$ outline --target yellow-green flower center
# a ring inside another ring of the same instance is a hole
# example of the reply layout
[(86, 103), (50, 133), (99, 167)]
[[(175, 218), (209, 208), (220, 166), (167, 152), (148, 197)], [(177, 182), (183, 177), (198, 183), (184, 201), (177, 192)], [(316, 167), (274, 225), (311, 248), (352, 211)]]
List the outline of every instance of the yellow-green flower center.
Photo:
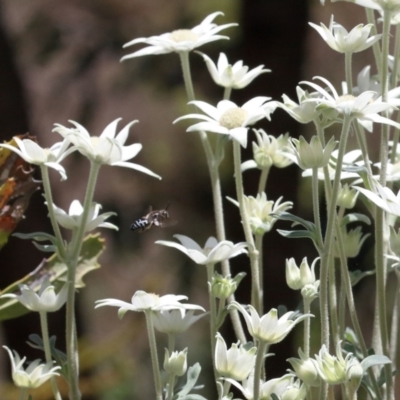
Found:
[(351, 102), (355, 100), (355, 97), (353, 95), (347, 94), (339, 97), (336, 102), (338, 104), (346, 102)]
[(232, 108), (225, 111), (221, 116), (219, 120), (220, 125), (228, 129), (232, 129), (237, 128), (243, 126), (243, 125), (246, 120), (248, 116), (248, 111), (238, 107), (234, 108)]
[(196, 42), (198, 39), (198, 35), (190, 30), (186, 29), (179, 29), (181, 30), (176, 30), (171, 33), (169, 39), (177, 43), (187, 41)]

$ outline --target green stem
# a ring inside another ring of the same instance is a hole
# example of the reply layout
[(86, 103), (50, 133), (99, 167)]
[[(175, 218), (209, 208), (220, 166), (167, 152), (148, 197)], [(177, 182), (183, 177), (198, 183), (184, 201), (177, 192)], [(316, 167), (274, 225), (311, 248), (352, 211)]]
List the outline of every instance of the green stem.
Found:
[(345, 72), (347, 88), (347, 93), (351, 95), (353, 91), (352, 71), (352, 52), (346, 52), (345, 55)]
[(319, 189), (318, 172), (318, 168), (312, 168), (312, 197), (313, 205), (314, 221), (316, 228), (316, 234), (317, 236), (315, 244), (317, 248), (319, 255), (321, 254), (323, 244), (323, 240), (321, 226), (320, 212), (319, 199)]
[[(340, 228), (339, 221), (336, 221), (335, 230), (338, 246), (340, 262), (342, 282), (346, 295), (349, 312), (350, 316), (357, 339), (364, 358), (368, 357), (368, 350), (363, 337), (362, 331), (360, 327), (356, 311), (352, 288), (350, 275), (348, 270), (347, 259), (345, 254), (345, 250), (342, 233)], [(377, 399), (381, 399), (380, 390), (375, 376), (372, 368), (368, 368), (368, 375), (374, 387), (375, 393)]]
[(394, 56), (393, 66), (391, 74), (391, 88), (395, 88), (397, 85), (397, 77), (399, 72), (399, 68), (400, 46), (400, 30), (398, 24), (397, 24), (395, 29), (396, 29), (395, 37), (394, 52), (393, 56)]
[[(264, 277), (262, 265), (263, 267), (263, 239), (264, 235), (262, 234), (257, 234), (256, 232), (255, 239), (255, 247), (259, 254), (258, 258), (259, 260), (259, 265), (261, 266), (259, 269), (259, 279), (258, 277), (259, 285), (260, 295), (263, 300), (264, 296), (264, 280), (263, 275)], [(264, 314), (263, 313), (263, 303), (261, 303), (260, 306), (260, 315)]]
[(261, 173), (258, 188), (257, 194), (260, 194), (265, 191), (267, 181), (270, 169), (271, 168), (265, 168), (261, 170)]
[(172, 400), (174, 393), (175, 380), (175, 376), (174, 374), (170, 374), (168, 382), (168, 389), (167, 396), (167, 400)]
[(324, 247), (321, 258), (320, 281), (320, 295), (321, 329), (321, 342), (329, 349), (329, 321), (328, 288), (328, 282), (329, 260), (331, 256), (331, 251), (334, 235), (334, 231), (336, 216), (336, 208), (337, 198), (339, 191), (340, 179), (342, 170), (343, 160), (346, 148), (347, 140), (350, 128), (351, 121), (351, 117), (345, 114), (344, 118), (341, 135), (339, 144), (339, 148), (335, 174), (328, 213), (327, 226), (325, 237)]
[(251, 294), (252, 304), (259, 314), (262, 315), (262, 308), (263, 300), (261, 296), (259, 277), (259, 255), (255, 245), (254, 240), (244, 202), (244, 196), (243, 183), (241, 169), (241, 151), (240, 144), (234, 139), (233, 145), (234, 169), (236, 184), (237, 201), (238, 199), (241, 218), (246, 241), (249, 246), (248, 252), (249, 254), (251, 265), (251, 277), (252, 283)]
[[(211, 181), (216, 228), (216, 234), (218, 241), (226, 240), (224, 222), (224, 218), (219, 171), (219, 165), (221, 161), (216, 159), (206, 133), (204, 132), (199, 132), (199, 136), (205, 153)], [(191, 75), (189, 59), (189, 53), (180, 53), (181, 66), (187, 95), (189, 101), (195, 100), (195, 96), (193, 86)], [(242, 343), (246, 343), (246, 339), (242, 324), (237, 310), (230, 310), (230, 316), (236, 336)], [(224, 276), (231, 275), (229, 260), (224, 260), (222, 263), (222, 271)], [(234, 295), (229, 297), (229, 303), (235, 300)]]
[[(378, 74), (381, 75), (382, 56), (380, 48), (380, 42), (378, 41), (373, 44), (373, 52)], [(370, 8), (366, 8), (365, 10), (368, 23), (373, 25), (371, 31), (371, 36), (375, 35), (377, 34), (376, 23), (375, 17), (374, 10)]]
[(41, 164), (41, 173), (43, 185), (44, 192), (44, 196), (46, 201), (50, 219), (54, 234), (57, 239), (57, 251), (61, 259), (64, 260), (66, 255), (66, 251), (64, 245), (64, 241), (58, 224), (55, 216), (54, 207), (50, 182), (47, 166)]
[(162, 400), (162, 387), (160, 374), (158, 357), (157, 352), (157, 347), (154, 329), (152, 314), (152, 310), (146, 310), (145, 313), (147, 329), (151, 356), (153, 372), (154, 381), (156, 394), (156, 400)]
[(173, 333), (169, 333), (168, 336), (168, 348), (170, 355), (175, 349), (175, 341), (176, 335)]
[(215, 380), (217, 381), (219, 377), (215, 367), (215, 355), (216, 337), (217, 329), (216, 331), (217, 317), (217, 311), (215, 298), (212, 293), (211, 286), (212, 278), (214, 274), (214, 264), (207, 264), (206, 269), (207, 267), (208, 289), (209, 293), (210, 313), (210, 320), (211, 352), (214, 371)]
[(331, 324), (331, 330), (332, 334), (333, 344), (335, 348), (337, 344), (340, 339), (340, 327), (338, 321), (338, 310), (337, 297), (336, 276), (335, 259), (333, 255), (329, 258), (329, 275), (328, 279), (329, 285), (329, 308)]
[[(47, 318), (47, 313), (42, 311), (40, 313), (39, 311), (43, 344), (44, 348), (46, 363), (53, 362), (51, 353), (49, 336)], [(57, 386), (56, 380), (54, 376), (50, 378), (53, 393), (56, 400), (62, 400), (62, 399)]]
[[(304, 351), (306, 358), (310, 358), (310, 318), (305, 318), (304, 323), (304, 330), (303, 345)], [(304, 314), (310, 314), (310, 311), (311, 301), (309, 298), (303, 297), (304, 309)]]
[(391, 328), (390, 349), (390, 359), (393, 361), (395, 370), (398, 370), (399, 363), (398, 357), (399, 335), (399, 315), (398, 315), (400, 308), (400, 278), (396, 272), (397, 280), (395, 294), (396, 292), (395, 299), (392, 314)]
[(224, 90), (223, 99), (225, 100), (229, 100), (231, 95), (232, 89), (231, 87), (226, 87)]
[(88, 181), (83, 208), (81, 224), (77, 230), (73, 232), (73, 236), (66, 257), (66, 263), (68, 268), (67, 272), (68, 292), (66, 310), (66, 335), (67, 359), (69, 375), (69, 389), (70, 400), (81, 400), (81, 395), (79, 389), (79, 381), (78, 356), (76, 345), (77, 340), (76, 335), (75, 308), (75, 281), (76, 269), (78, 264), (87, 222), (95, 188), (99, 171), (101, 164), (91, 162), (91, 166)]
[(20, 391), (19, 400), (25, 400), (27, 393), (27, 388), (21, 388)]
[(257, 354), (255, 364), (254, 377), (253, 396), (253, 400), (259, 400), (260, 396), (260, 380), (262, 379), (262, 375), (264, 367), (264, 355), (268, 347), (267, 342), (261, 341), (260, 341), (258, 345)]
[[(390, 356), (390, 349), (388, 327), (386, 308), (386, 264), (385, 255), (388, 244), (385, 233), (386, 229), (385, 220), (385, 213), (381, 208), (377, 208), (376, 212), (375, 227), (375, 252), (376, 274), (376, 299), (378, 312), (379, 330), (383, 353), (388, 357)], [(381, 71), (382, 101), (387, 101), (388, 95), (388, 61), (389, 47), (391, 10), (384, 9), (383, 19), (382, 40), (382, 67)], [(388, 155), (389, 127), (387, 124), (382, 124), (380, 159), (381, 166), (379, 183), (384, 187), (386, 183)], [(394, 392), (392, 370), (392, 364), (384, 364), (386, 388), (386, 398), (389, 400), (394, 398)], [(386, 111), (385, 115), (387, 118), (388, 114)]]

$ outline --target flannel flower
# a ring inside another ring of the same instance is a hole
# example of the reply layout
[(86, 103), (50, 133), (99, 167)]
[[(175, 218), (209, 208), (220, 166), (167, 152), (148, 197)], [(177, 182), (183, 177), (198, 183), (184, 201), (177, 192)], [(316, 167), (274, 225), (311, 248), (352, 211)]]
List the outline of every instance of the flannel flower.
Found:
[(205, 310), (201, 307), (193, 304), (183, 304), (179, 302), (182, 300), (187, 300), (187, 297), (182, 295), (172, 295), (172, 294), (161, 296), (151, 293), (147, 293), (140, 290), (135, 292), (131, 300), (131, 303), (126, 302), (116, 299), (109, 299), (97, 300), (95, 308), (106, 306), (110, 306), (119, 307), (118, 315), (121, 319), (127, 311), (133, 311), (140, 312), (172, 310), (176, 309), (189, 310)]
[(54, 286), (50, 282), (48, 278), (43, 280), (43, 281), (38, 292), (27, 285), (19, 285), (21, 295), (11, 294), (6, 294), (0, 297), (5, 298), (12, 298), (16, 299), (24, 306), (28, 309), (35, 312), (54, 312), (59, 310), (65, 303), (67, 299), (67, 291), (68, 285), (65, 283), (57, 295)]
[[(274, 394), (280, 399), (282, 399), (285, 392), (291, 384), (293, 380), (293, 375), (288, 374), (279, 378), (271, 379), (267, 381), (260, 381), (260, 393), (259, 400), (268, 400), (272, 398), (271, 395)], [(247, 400), (253, 400), (254, 386), (254, 376), (250, 375), (247, 379), (242, 382), (242, 385), (232, 379), (229, 378), (225, 379), (239, 389)], [(294, 400), (292, 396), (291, 400)]]
[[(382, 12), (386, 10), (394, 12), (400, 11), (400, 0), (344, 0), (361, 6), (366, 8), (370, 8)], [(338, 0), (332, 0), (335, 1), (340, 1)]]
[(59, 172), (62, 180), (66, 180), (67, 178), (65, 170), (59, 163), (69, 154), (76, 150), (75, 148), (68, 149), (70, 143), (66, 140), (56, 143), (51, 148), (42, 148), (35, 142), (30, 139), (20, 139), (17, 137), (13, 137), (18, 147), (7, 144), (0, 144), (0, 147), (13, 151), (30, 164), (52, 168)]
[(368, 24), (366, 25), (360, 24), (353, 28), (350, 33), (341, 25), (335, 22), (334, 22), (332, 14), (328, 29), (322, 22), (320, 27), (312, 22), (308, 24), (315, 29), (329, 46), (334, 50), (341, 53), (354, 53), (362, 51), (370, 47), (380, 39), (382, 35), (380, 34), (369, 37), (373, 24)]
[(130, 127), (138, 121), (133, 121), (129, 123), (116, 135), (117, 124), (122, 119), (120, 118), (110, 123), (103, 131), (100, 136), (90, 136), (89, 132), (81, 125), (74, 121), (68, 121), (76, 127), (72, 128), (68, 128), (56, 123), (53, 131), (58, 133), (73, 144), (78, 151), (94, 163), (105, 164), (135, 169), (139, 171), (160, 179), (160, 177), (145, 167), (127, 161), (135, 157), (142, 149), (142, 145), (138, 143), (127, 146), (124, 145), (128, 137)]
[(371, 201), (376, 205), (385, 211), (396, 216), (400, 216), (400, 189), (396, 196), (393, 191), (388, 187), (383, 187), (376, 181), (375, 185), (377, 193), (371, 191), (367, 189), (359, 187), (353, 187), (356, 189), (367, 197)]
[(227, 57), (224, 53), (220, 53), (217, 65), (205, 54), (198, 52), (203, 58), (210, 74), (215, 83), (220, 86), (227, 88), (237, 89), (241, 89), (247, 86), (258, 76), (263, 73), (270, 72), (272, 70), (264, 69), (264, 65), (261, 65), (249, 71), (249, 67), (243, 65), (243, 61), (237, 61), (234, 65), (229, 64)]
[[(159, 332), (161, 332), (172, 335), (173, 334), (181, 333), (187, 330), (189, 327), (207, 314), (203, 313), (198, 315), (194, 315), (195, 310), (191, 310), (187, 311), (184, 309), (174, 309), (170, 310), (162, 310), (154, 314), (153, 318), (154, 326)], [(198, 308), (202, 311), (205, 309)]]
[(28, 367), (24, 370), (23, 365), (27, 357), (21, 359), (17, 352), (12, 352), (8, 347), (4, 346), (3, 347), (8, 353), (10, 358), (12, 369), (12, 378), (15, 385), (21, 388), (37, 388), (52, 377), (60, 374), (56, 372), (62, 368), (59, 366), (54, 366), (52, 361), (45, 364), (40, 364), (40, 360), (38, 359), (30, 363)]
[(230, 27), (237, 26), (237, 23), (231, 23), (219, 26), (212, 22), (218, 15), (223, 15), (223, 12), (215, 12), (206, 17), (200, 24), (191, 29), (180, 29), (169, 33), (165, 33), (161, 35), (147, 38), (138, 38), (126, 43), (123, 47), (125, 48), (139, 43), (143, 43), (149, 46), (125, 56), (120, 60), (123, 61), (131, 58), (149, 55), (165, 54), (173, 52), (180, 53), (188, 52), (207, 43), (223, 39), (230, 39), (226, 36), (216, 35), (220, 31)]
[(253, 147), (253, 160), (249, 160), (241, 164), (242, 171), (253, 168), (266, 169), (271, 167), (272, 165), (278, 168), (283, 168), (293, 163), (282, 151), (289, 145), (289, 133), (279, 135), (277, 138), (272, 135), (268, 135), (262, 128), (258, 130), (254, 129), (257, 141), (252, 143)]
[(246, 323), (250, 335), (255, 339), (268, 344), (273, 344), (281, 342), (290, 332), (296, 324), (313, 315), (309, 314), (306, 314), (299, 316), (294, 312), (288, 312), (279, 318), (278, 317), (278, 313), (276, 309), (272, 309), (266, 314), (260, 317), (255, 308), (250, 305), (247, 306), (248, 310), (237, 302), (233, 301), (228, 308), (231, 309), (235, 309), (242, 313)]
[(202, 101), (193, 101), (189, 103), (194, 105), (206, 114), (189, 114), (181, 117), (174, 121), (174, 123), (184, 119), (188, 119), (192, 118), (202, 120), (188, 128), (186, 132), (201, 131), (211, 132), (226, 135), (240, 143), (243, 147), (247, 147), (247, 141), (248, 127), (263, 118), (269, 119), (271, 113), (276, 109), (276, 103), (272, 101), (267, 103), (270, 97), (255, 97), (240, 107), (228, 100), (224, 100), (219, 102), (216, 107)]
[[(68, 214), (63, 210), (52, 203), (56, 219), (60, 226), (67, 229), (76, 229), (80, 226), (83, 215), (84, 210), (79, 200), (73, 200), (70, 206)], [(113, 212), (109, 212), (98, 215), (101, 208), (101, 205), (98, 203), (92, 202), (89, 212), (85, 229), (85, 233), (91, 231), (98, 227), (113, 229), (118, 230), (118, 227), (113, 224), (104, 221), (113, 215), (117, 215)]]
[(331, 116), (335, 114), (348, 116), (355, 119), (366, 129), (371, 132), (373, 126), (373, 122), (391, 125), (400, 129), (400, 124), (388, 118), (380, 116), (378, 113), (388, 110), (393, 110), (395, 106), (400, 104), (400, 99), (391, 99), (387, 102), (383, 102), (380, 97), (376, 99), (377, 93), (372, 91), (367, 91), (362, 93), (357, 97), (347, 94), (340, 96), (329, 81), (321, 77), (316, 77), (329, 87), (330, 93), (320, 86), (312, 82), (303, 82), (317, 91), (322, 97), (309, 99), (309, 101), (318, 103), (316, 110)]
[[(280, 213), (292, 208), (293, 203), (289, 201), (281, 203), (282, 197), (280, 197), (277, 201), (267, 200), (266, 192), (261, 192), (256, 197), (250, 196), (244, 196), (244, 206), (249, 219), (250, 226), (253, 234), (262, 235), (270, 231), (277, 220)], [(228, 199), (239, 208), (239, 202), (230, 198)]]
[(212, 237), (208, 238), (203, 249), (194, 241), (186, 236), (177, 234), (173, 236), (181, 242), (181, 244), (169, 241), (156, 241), (155, 243), (178, 249), (190, 258), (196, 263), (202, 265), (215, 264), (224, 260), (235, 257), (240, 254), (247, 253), (246, 247), (248, 243), (242, 242), (235, 244), (232, 242), (224, 240), (225, 241), (218, 242), (216, 238)]
[(218, 332), (216, 336), (215, 361), (215, 367), (220, 376), (240, 381), (246, 380), (254, 368), (257, 349), (256, 347), (250, 347), (246, 345), (239, 345), (239, 341), (237, 344), (233, 343), (231, 347), (228, 351), (225, 341), (221, 335)]

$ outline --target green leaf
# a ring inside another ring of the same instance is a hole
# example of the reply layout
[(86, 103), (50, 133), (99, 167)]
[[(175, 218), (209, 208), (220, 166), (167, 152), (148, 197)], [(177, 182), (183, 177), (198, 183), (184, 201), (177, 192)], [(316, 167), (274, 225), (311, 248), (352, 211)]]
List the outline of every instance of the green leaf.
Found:
[(313, 240), (315, 239), (315, 238), (312, 232), (306, 231), (305, 230), (291, 231), (282, 230), (278, 229), (277, 232), (280, 234), (285, 237), (292, 238), (309, 238)]
[(361, 361), (361, 365), (363, 368), (364, 372), (370, 367), (372, 366), (384, 364), (389, 364), (393, 362), (386, 356), (384, 355), (372, 355), (365, 358), (365, 359)]
[(341, 226), (343, 227), (350, 223), (355, 222), (362, 222), (368, 225), (372, 224), (371, 223), (371, 220), (366, 215), (358, 213), (351, 213), (344, 216), (341, 222)]
[[(59, 259), (55, 253), (50, 258), (46, 259), (33, 271), (21, 279), (15, 282), (0, 292), (0, 296), (9, 293), (19, 293), (19, 284), (25, 284), (37, 291), (39, 290), (42, 282), (45, 277), (49, 277), (51, 283), (58, 289), (66, 282), (67, 276), (67, 265)], [(76, 279), (75, 288), (83, 288), (85, 285), (82, 279), (86, 274), (93, 270), (100, 268), (100, 264), (98, 263), (98, 259), (104, 250), (105, 246), (104, 239), (100, 238), (100, 234), (91, 234), (86, 237), (83, 242), (80, 257), (78, 263), (76, 274)], [(27, 313), (30, 311), (20, 304), (17, 299), (4, 298), (0, 298), (0, 321), (6, 320), (18, 317)]]
[(199, 363), (197, 363), (190, 367), (188, 368), (187, 375), (187, 381), (185, 385), (183, 387), (177, 394), (176, 400), (180, 399), (178, 400), (189, 399), (188, 395), (191, 390), (195, 387), (197, 380), (201, 371), (201, 367)]
[(300, 217), (299, 217), (287, 212), (282, 212), (278, 214), (270, 214), (274, 217), (281, 220), (286, 220), (294, 222), (292, 226), (301, 225), (305, 227), (308, 231), (315, 231), (315, 224)]

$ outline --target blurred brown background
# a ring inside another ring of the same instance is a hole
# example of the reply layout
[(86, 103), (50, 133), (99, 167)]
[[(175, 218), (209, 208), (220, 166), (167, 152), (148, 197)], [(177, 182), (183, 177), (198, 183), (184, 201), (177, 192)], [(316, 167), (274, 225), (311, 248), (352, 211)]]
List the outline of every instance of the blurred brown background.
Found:
[[(238, 22), (240, 26), (222, 32), (232, 39), (209, 44), (200, 49), (216, 61), (220, 52), (225, 52), (232, 63), (242, 58), (251, 69), (263, 63), (273, 73), (262, 75), (244, 91), (233, 91), (232, 100), (240, 104), (255, 96), (270, 96), (277, 101), (284, 92), (295, 100), (295, 88), (300, 80), (322, 75), (337, 84), (343, 79), (343, 56), (332, 52), (308, 25), (308, 21), (329, 23), (330, 14), (348, 29), (365, 20), (362, 9), (346, 3), (327, 4), (324, 8), (317, 1), (295, 0), (223, 0), (219, 1), (105, 0), (2, 0), (0, 4), (0, 120), (1, 141), (27, 131), (37, 136), (40, 145), (49, 146), (60, 138), (51, 131), (54, 123), (67, 125), (70, 118), (84, 125), (92, 135), (99, 135), (107, 124), (119, 117), (124, 118), (119, 128), (135, 118), (141, 122), (131, 129), (130, 141), (143, 143), (143, 149), (134, 161), (163, 176), (162, 182), (132, 170), (106, 167), (102, 169), (96, 197), (106, 211), (114, 211), (119, 215), (112, 221), (120, 227), (119, 232), (101, 231), (107, 241), (107, 250), (102, 259), (102, 268), (86, 277), (87, 287), (79, 293), (80, 330), (82, 334), (82, 388), (85, 398), (108, 400), (151, 398), (153, 392), (143, 315), (129, 313), (119, 322), (115, 308), (93, 309), (94, 301), (101, 298), (119, 298), (127, 301), (138, 289), (161, 294), (173, 293), (189, 295), (189, 301), (207, 307), (206, 286), (206, 271), (175, 251), (155, 244), (155, 240), (173, 240), (172, 235), (178, 233), (191, 237), (202, 245), (214, 232), (212, 201), (207, 170), (201, 146), (195, 134), (185, 133), (186, 123), (171, 124), (173, 120), (187, 112), (185, 92), (182, 83), (179, 59), (176, 54), (143, 57), (120, 63), (119, 59), (140, 46), (123, 50), (122, 45), (133, 38), (150, 36), (197, 25), (211, 12), (223, 11), (225, 16), (216, 18), (216, 23)], [(303, 256), (316, 257), (309, 242), (284, 239), (274, 232), (265, 236), (265, 310), (283, 304), (293, 310), (299, 302), (298, 295), (286, 288), (284, 273), (285, 258), (294, 256), (299, 262)], [(14, 238), (2, 252), (3, 267), (0, 284), (3, 287), (35, 268), (43, 256), (30, 244)], [(64, 161), (69, 178), (65, 183), (53, 174), (56, 205), (67, 209), (74, 198), (83, 199), (88, 162), (75, 153)], [(273, 170), (268, 184), (267, 197), (275, 201), (280, 196), (295, 202), (294, 212), (309, 218), (308, 199), (298, 187), (298, 171), (294, 166), (283, 170)], [(38, 332), (37, 315), (29, 315), (20, 320), (8, 321), (3, 326), (3, 342), (31, 358), (41, 356), (32, 353), (25, 342), (29, 333)], [(189, 366), (198, 360), (204, 365), (200, 383), (208, 382), (211, 370), (207, 360), (208, 326), (201, 320), (178, 344), (179, 349), (195, 343), (189, 352)], [(201, 58), (192, 53), (191, 60), (197, 98), (214, 104), (221, 99), (223, 89), (213, 84)], [(148, 212), (148, 207), (163, 208), (169, 203), (170, 216), (179, 223), (167, 229), (152, 229), (142, 234), (129, 231), (130, 223)], [(19, 231), (50, 230), (41, 196), (37, 194)], [(278, 135), (288, 131), (297, 138), (302, 128), (279, 109), (272, 117), (272, 121), (257, 124), (271, 134)], [(296, 353), (297, 343), (271, 348), (278, 355), (268, 360), (270, 378), (283, 374), (289, 365), (284, 360)], [(237, 209), (225, 200), (228, 239), (237, 242), (243, 240)], [(235, 197), (229, 153), (222, 169), (224, 195)], [(57, 332), (59, 346), (63, 347), (63, 315), (53, 317), (52, 331)], [(247, 195), (255, 194), (258, 172), (245, 173)], [(238, 299), (245, 303), (249, 298), (249, 279), (241, 283)], [(248, 261), (242, 256), (233, 262), (233, 273), (248, 269)], [(356, 57), (354, 70), (359, 71), (365, 64), (365, 59)], [(214, 388), (209, 385), (209, 392), (202, 395), (215, 398)], [(159, 351), (163, 354), (164, 338), (160, 335)], [(2, 365), (3, 377), (8, 376), (8, 365)], [(251, 158), (250, 145), (242, 159)], [(228, 322), (225, 334), (233, 340)], [(45, 399), (47, 395), (44, 391), (38, 398)]]

